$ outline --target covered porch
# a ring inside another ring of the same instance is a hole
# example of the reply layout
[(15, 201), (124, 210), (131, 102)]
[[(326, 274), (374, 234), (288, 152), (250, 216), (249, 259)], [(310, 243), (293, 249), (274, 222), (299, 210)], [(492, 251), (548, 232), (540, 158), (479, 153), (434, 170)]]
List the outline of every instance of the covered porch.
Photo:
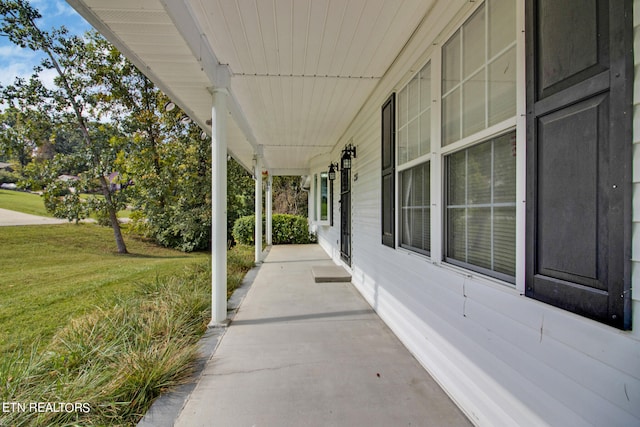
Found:
[(333, 262), (319, 245), (285, 245), (272, 247), (261, 265), (249, 290), (228, 327), (220, 338), (215, 351), (210, 350), (204, 367), (191, 393), (160, 399), (147, 414), (139, 426), (315, 426), (380, 426), (403, 425), (464, 426), (472, 424), (394, 335), (349, 282), (315, 282), (312, 272), (313, 267), (332, 266)]
[[(99, 0), (67, 0), (72, 6), (141, 70), (212, 138), (213, 270), (212, 324), (224, 323), (226, 319), (226, 190), (227, 182), (226, 159), (229, 154), (254, 175), (256, 181), (255, 192), (256, 236), (262, 236), (263, 191), (266, 191), (266, 243), (271, 244), (270, 178), (274, 176), (310, 176), (312, 164), (320, 162), (327, 167), (340, 159), (331, 157), (332, 153), (350, 144), (345, 138), (347, 128), (424, 19), (446, 7), (446, 2), (431, 0), (389, 0), (336, 2), (311, 0), (262, 2), (241, 1), (165, 0), (119, 0), (106, 3)], [(256, 237), (256, 262), (260, 262), (262, 238)]]

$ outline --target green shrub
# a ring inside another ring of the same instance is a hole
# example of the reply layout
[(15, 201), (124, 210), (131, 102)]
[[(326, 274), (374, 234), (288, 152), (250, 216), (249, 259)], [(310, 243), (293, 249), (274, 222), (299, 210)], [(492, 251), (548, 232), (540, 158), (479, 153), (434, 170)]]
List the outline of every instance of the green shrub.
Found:
[(253, 214), (248, 216), (244, 216), (237, 219), (234, 224), (232, 233), (234, 238), (237, 243), (248, 245), (254, 245), (254, 231), (255, 217)]
[[(272, 218), (272, 236), (273, 244), (304, 244), (313, 242), (315, 236), (309, 234), (307, 218), (301, 216), (286, 214), (274, 214)], [(233, 236), (236, 241), (248, 245), (254, 245), (254, 239), (255, 217), (252, 215), (239, 218), (236, 221), (233, 228)], [(263, 231), (264, 229), (264, 218), (263, 220)]]
[(21, 179), (20, 175), (14, 172), (4, 171), (6, 170), (0, 170), (0, 184), (9, 183), (16, 183)]

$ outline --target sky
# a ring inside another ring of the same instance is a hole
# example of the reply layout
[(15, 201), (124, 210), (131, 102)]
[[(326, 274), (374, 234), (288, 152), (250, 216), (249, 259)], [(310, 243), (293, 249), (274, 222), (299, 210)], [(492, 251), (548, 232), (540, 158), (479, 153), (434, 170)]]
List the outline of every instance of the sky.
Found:
[[(92, 27), (63, 0), (30, 0), (31, 5), (39, 10), (43, 18), (37, 23), (42, 30), (50, 30), (64, 25), (72, 34), (82, 34)], [(16, 77), (30, 77), (34, 66), (39, 64), (41, 56), (28, 49), (22, 49), (9, 42), (6, 37), (0, 37), (0, 84), (4, 86), (13, 83)], [(44, 83), (48, 86), (52, 83), (55, 71), (45, 70), (41, 76)]]

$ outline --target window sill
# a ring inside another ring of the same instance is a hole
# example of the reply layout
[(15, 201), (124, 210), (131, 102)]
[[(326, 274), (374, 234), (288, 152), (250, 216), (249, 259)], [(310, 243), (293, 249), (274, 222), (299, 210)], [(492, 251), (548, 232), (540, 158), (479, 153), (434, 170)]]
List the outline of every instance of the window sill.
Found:
[(516, 289), (516, 285), (512, 283), (493, 277), (449, 263), (443, 261), (443, 262), (434, 264), (444, 269), (463, 276), (483, 284), (488, 285), (494, 288), (508, 291), (512, 291), (520, 296), (521, 292)]

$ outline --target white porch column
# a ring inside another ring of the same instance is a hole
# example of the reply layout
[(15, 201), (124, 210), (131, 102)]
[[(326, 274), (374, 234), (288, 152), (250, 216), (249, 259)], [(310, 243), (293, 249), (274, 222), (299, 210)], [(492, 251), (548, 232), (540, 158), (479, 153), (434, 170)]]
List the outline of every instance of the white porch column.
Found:
[(213, 95), (212, 121), (212, 225), (212, 312), (211, 325), (219, 324), (225, 321), (227, 317), (227, 118), (228, 114), (227, 103), (228, 91), (224, 88), (215, 88)]
[(269, 174), (267, 183), (266, 192), (266, 241), (267, 245), (272, 245), (272, 184), (273, 180), (271, 174)]
[(261, 263), (262, 247), (262, 152), (256, 153), (255, 172), (254, 170), (255, 178), (255, 234), (254, 238), (255, 242), (255, 263)]

